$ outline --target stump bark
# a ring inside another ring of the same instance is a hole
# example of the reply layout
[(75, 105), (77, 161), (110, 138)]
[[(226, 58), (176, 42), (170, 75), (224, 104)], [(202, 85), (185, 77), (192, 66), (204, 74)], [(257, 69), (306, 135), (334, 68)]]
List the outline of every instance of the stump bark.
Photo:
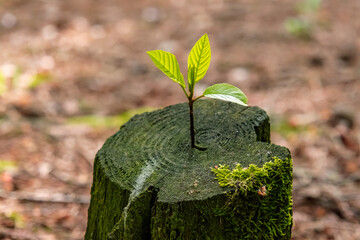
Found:
[[(234, 103), (216, 100), (198, 100), (194, 106), (195, 130), (196, 144), (206, 148), (205, 150), (192, 149), (190, 145), (189, 109), (186, 103), (174, 105), (152, 112), (137, 115), (120, 128), (118, 132), (107, 140), (96, 156), (94, 166), (94, 174), (87, 228), (85, 239), (89, 240), (110, 239), (155, 239), (174, 239), (189, 240), (200, 239), (290, 239), (292, 223), (292, 164), (289, 149), (270, 144), (270, 127), (268, 115), (258, 107), (245, 107)], [(261, 176), (253, 176), (254, 182), (245, 193), (239, 193), (236, 188), (220, 187), (211, 168), (224, 163), (232, 168), (237, 164), (246, 167), (253, 164), (266, 170)], [(266, 196), (259, 195), (257, 191), (263, 185), (267, 186), (268, 191)]]

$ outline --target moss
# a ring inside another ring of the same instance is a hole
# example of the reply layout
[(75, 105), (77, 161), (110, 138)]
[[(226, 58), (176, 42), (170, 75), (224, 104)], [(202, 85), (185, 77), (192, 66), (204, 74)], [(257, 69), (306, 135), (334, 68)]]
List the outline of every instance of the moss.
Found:
[(223, 217), (214, 214), (214, 211), (223, 207), (225, 203), (223, 196), (217, 196), (204, 200), (186, 201), (178, 203), (167, 203), (161, 202), (155, 203), (154, 210), (155, 215), (153, 214), (151, 226), (152, 231), (151, 235), (153, 240), (164, 240), (162, 239), (181, 240), (204, 239), (221, 240), (228, 239), (224, 232), (224, 224)]
[(228, 194), (228, 200), (221, 214), (230, 216), (231, 221), (230, 225), (234, 227), (236, 234), (240, 234), (245, 239), (290, 239), (291, 235), (292, 219), (292, 160), (288, 158), (284, 160), (274, 157), (274, 161), (265, 163), (262, 168), (251, 163), (248, 167), (244, 168), (239, 164), (231, 171), (227, 165), (221, 165), (211, 170), (215, 173), (220, 186), (234, 188), (234, 190)]
[(151, 209), (154, 203), (158, 190), (154, 188), (150, 187), (149, 189), (142, 193), (130, 204), (128, 212), (128, 216), (126, 220), (126, 226), (124, 230), (124, 213), (120, 219), (115, 225), (111, 232), (109, 233), (108, 238), (110, 240), (138, 240), (151, 239), (150, 232)]
[[(118, 132), (108, 139), (97, 155), (94, 166), (94, 178), (87, 231), (85, 240), (106, 239), (124, 239), (180, 240), (205, 239), (219, 240), (232, 239), (270, 239), (275, 236), (279, 239), (290, 239), (291, 231), (291, 158), (289, 150), (269, 143), (269, 128), (268, 117), (264, 111), (256, 107), (245, 108), (237, 104), (212, 100), (200, 100), (195, 103), (195, 123), (197, 144), (208, 147), (204, 152), (191, 148), (190, 143), (188, 108), (187, 104), (179, 104), (156, 111), (138, 115), (122, 126)], [(238, 163), (258, 173), (258, 169), (265, 169), (263, 178), (251, 178), (242, 185), (243, 192), (233, 187), (220, 187), (209, 168), (221, 164), (234, 168)], [(257, 189), (264, 184), (268, 190), (268, 195), (264, 197), (258, 195)], [(122, 220), (124, 211), (127, 206), (127, 224)], [(131, 193), (137, 190), (140, 194), (130, 200)], [(152, 168), (151, 174), (143, 174), (147, 168)], [(139, 188), (140, 176), (145, 176)], [(285, 160), (274, 160), (273, 155)], [(148, 192), (151, 187), (158, 190)], [(274, 186), (280, 186), (273, 191)], [(277, 192), (280, 188), (284, 192)], [(277, 163), (272, 166), (270, 162)]]
[[(116, 223), (118, 222), (122, 215), (122, 209), (126, 206), (128, 198), (130, 194), (126, 189), (118, 188), (115, 183), (109, 180), (105, 174), (104, 176), (102, 167), (99, 163), (99, 159), (98, 154), (95, 159), (94, 168), (94, 172), (93, 185), (91, 191), (91, 200), (89, 210), (87, 229), (85, 239), (107, 239), (108, 235), (112, 230)], [(87, 231), (90, 229), (92, 231)]]

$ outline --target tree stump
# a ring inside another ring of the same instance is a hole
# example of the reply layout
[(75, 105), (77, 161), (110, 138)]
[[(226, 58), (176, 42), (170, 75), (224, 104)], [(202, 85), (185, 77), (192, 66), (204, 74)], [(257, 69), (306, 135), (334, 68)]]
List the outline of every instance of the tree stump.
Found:
[[(116, 239), (152, 239), (156, 240), (173, 239), (185, 240), (206, 239), (290, 239), (292, 223), (292, 165), (290, 153), (287, 148), (270, 144), (270, 127), (268, 115), (258, 107), (245, 107), (234, 103), (217, 100), (199, 100), (194, 104), (195, 134), (196, 144), (207, 149), (201, 150), (190, 148), (189, 109), (186, 103), (170, 106), (163, 109), (135, 116), (120, 128), (118, 132), (107, 140), (96, 156), (94, 166), (94, 174), (87, 228), (85, 239), (89, 240)], [(211, 168), (221, 164), (229, 165), (231, 169), (238, 163), (244, 168), (252, 164), (266, 169), (266, 174), (260, 178), (245, 193), (239, 193), (235, 187), (220, 187)], [(268, 191), (265, 197), (258, 193), (258, 189), (265, 185)]]

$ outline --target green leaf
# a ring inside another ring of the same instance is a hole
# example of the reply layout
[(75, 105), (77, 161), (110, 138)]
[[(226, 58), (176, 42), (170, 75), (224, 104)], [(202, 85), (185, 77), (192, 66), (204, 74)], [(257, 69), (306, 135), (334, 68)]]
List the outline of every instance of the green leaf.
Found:
[(232, 85), (224, 83), (220, 83), (222, 84), (216, 84), (209, 87), (204, 91), (203, 95), (206, 97), (223, 100), (237, 103), (243, 105), (247, 106), (247, 102), (248, 100), (245, 94), (238, 88)]
[[(211, 52), (209, 40), (207, 34), (204, 34), (196, 43), (192, 49), (188, 57), (188, 79), (189, 85), (193, 82), (197, 82), (202, 79), (205, 75), (209, 67), (211, 58)], [(192, 74), (191, 69), (194, 68), (194, 73)], [(194, 76), (194, 79), (192, 79), (192, 75)]]
[(194, 79), (195, 69), (194, 67), (190, 67), (188, 70), (188, 81), (189, 91), (192, 92), (193, 92), (194, 86), (195, 84)]
[(179, 65), (175, 55), (172, 54), (168, 52), (160, 50), (151, 50), (153, 51), (148, 51), (147, 53), (150, 57), (156, 66), (166, 75), (175, 82), (179, 84), (185, 89), (185, 85), (183, 76), (180, 71)]

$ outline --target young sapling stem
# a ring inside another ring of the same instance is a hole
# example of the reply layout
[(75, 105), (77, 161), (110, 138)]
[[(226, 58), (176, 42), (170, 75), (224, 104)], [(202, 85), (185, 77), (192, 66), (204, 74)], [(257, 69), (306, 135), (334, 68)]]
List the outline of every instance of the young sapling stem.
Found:
[(191, 146), (192, 148), (196, 148), (200, 150), (204, 150), (205, 149), (196, 146), (195, 143), (195, 136), (194, 121), (193, 106), (195, 101), (205, 96), (203, 95), (200, 96), (195, 98), (189, 96), (188, 98), (189, 104), (188, 102), (189, 107), (190, 121), (190, 128), (191, 142)]
[(190, 126), (190, 130), (191, 146), (192, 148), (196, 148), (195, 141), (195, 134), (194, 123), (193, 108), (193, 104), (194, 100), (193, 97), (195, 81), (194, 80), (194, 68), (190, 68), (189, 70), (188, 77), (188, 86), (189, 90), (188, 101), (189, 108)]
[(190, 121), (190, 130), (191, 142), (191, 146), (192, 148), (196, 148), (195, 141), (195, 135), (194, 122), (193, 109), (193, 105), (194, 101), (190, 98), (189, 99), (189, 104), (188, 102), (189, 107)]

